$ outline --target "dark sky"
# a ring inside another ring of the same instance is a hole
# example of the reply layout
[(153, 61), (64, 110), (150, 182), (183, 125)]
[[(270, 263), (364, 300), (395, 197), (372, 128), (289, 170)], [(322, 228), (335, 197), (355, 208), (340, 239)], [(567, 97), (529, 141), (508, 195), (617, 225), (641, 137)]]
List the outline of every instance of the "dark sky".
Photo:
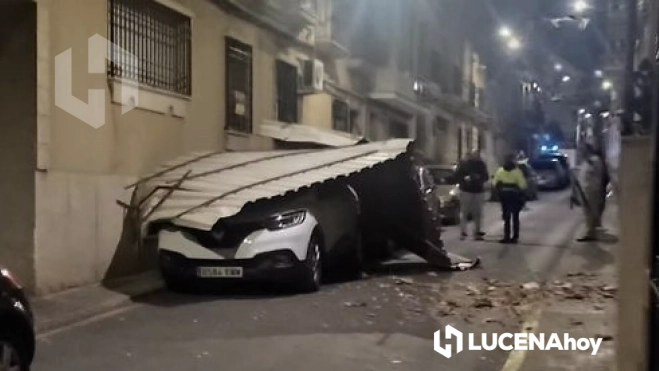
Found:
[[(586, 71), (592, 71), (601, 67), (600, 62), (604, 48), (602, 42), (604, 39), (603, 35), (604, 15), (603, 9), (598, 9), (593, 7), (590, 11), (591, 22), (585, 31), (581, 31), (575, 27), (561, 29), (557, 29), (550, 27), (545, 27), (544, 38), (549, 46), (558, 54), (565, 58), (576, 67)], [(541, 4), (536, 15), (537, 18), (548, 17), (560, 17), (565, 15), (570, 9), (570, 0), (557, 0), (544, 1), (540, 0)], [(602, 2), (596, 2), (601, 6)]]
[[(600, 68), (600, 61), (603, 50), (602, 42), (603, 38), (603, 14), (602, 9), (592, 8), (589, 12), (592, 17), (591, 23), (585, 31), (581, 31), (575, 26), (570, 26), (559, 29), (554, 28), (547, 20), (553, 18), (565, 17), (570, 13), (573, 0), (488, 0), (494, 19), (498, 18), (501, 24), (507, 24), (524, 35), (527, 44), (534, 47), (535, 52), (545, 53), (547, 48), (569, 62), (577, 68), (589, 73), (595, 69)], [(595, 0), (589, 0), (593, 4), (602, 2)]]

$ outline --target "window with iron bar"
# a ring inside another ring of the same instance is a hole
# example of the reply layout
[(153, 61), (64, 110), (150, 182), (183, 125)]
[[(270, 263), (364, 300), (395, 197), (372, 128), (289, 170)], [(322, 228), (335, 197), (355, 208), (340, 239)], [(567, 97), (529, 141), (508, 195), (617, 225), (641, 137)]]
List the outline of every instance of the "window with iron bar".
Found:
[(235, 39), (227, 37), (225, 46), (226, 70), (226, 129), (247, 133), (252, 133), (253, 68), (253, 62), (252, 47)]
[(395, 138), (409, 138), (409, 132), (408, 125), (402, 122), (396, 120), (392, 120), (390, 123), (390, 137)]
[(276, 63), (276, 76), (277, 84), (276, 91), (277, 95), (276, 99), (277, 117), (279, 122), (294, 123), (298, 122), (298, 71), (297, 67), (283, 61), (277, 60)]
[(144, 85), (187, 96), (191, 95), (191, 18), (153, 0), (109, 0), (109, 37), (111, 42), (137, 58), (130, 58), (116, 49), (112, 51), (113, 55), (113, 62), (109, 63), (108, 73), (110, 77), (131, 80)]
[(350, 114), (350, 110), (347, 102), (341, 100), (335, 99), (332, 105), (332, 124), (334, 130), (346, 132), (350, 132), (350, 126), (349, 120)]

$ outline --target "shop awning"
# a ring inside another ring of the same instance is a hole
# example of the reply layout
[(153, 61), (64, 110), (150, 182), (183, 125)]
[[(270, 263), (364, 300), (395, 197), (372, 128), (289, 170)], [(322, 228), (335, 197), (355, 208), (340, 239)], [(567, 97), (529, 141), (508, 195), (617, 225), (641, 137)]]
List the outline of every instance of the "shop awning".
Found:
[(354, 145), (364, 140), (363, 138), (352, 135), (349, 133), (325, 129), (310, 125), (291, 123), (287, 123), (269, 120), (264, 120), (259, 129), (259, 135), (286, 142), (295, 143), (308, 143), (321, 145), (329, 147), (341, 147)]

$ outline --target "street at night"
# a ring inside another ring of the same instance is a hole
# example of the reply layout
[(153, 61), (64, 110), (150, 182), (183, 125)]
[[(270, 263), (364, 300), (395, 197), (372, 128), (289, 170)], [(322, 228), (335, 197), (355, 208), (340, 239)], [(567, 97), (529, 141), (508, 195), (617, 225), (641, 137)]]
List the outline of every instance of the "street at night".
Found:
[(0, 0), (0, 175), (0, 371), (659, 371), (659, 10), (659, 0)]
[[(360, 281), (326, 285), (318, 294), (291, 295), (253, 290), (239, 294), (204, 293), (183, 295), (163, 291), (140, 298), (129, 305), (95, 319), (40, 335), (35, 370), (160, 370), (171, 369), (210, 370), (220, 367), (225, 370), (271, 370), (275, 368), (294, 370), (423, 370), (444, 368), (455, 370), (509, 370), (521, 355), (498, 350), (490, 352), (466, 351), (447, 359), (433, 351), (433, 332), (449, 324), (464, 332), (485, 333), (530, 331), (525, 326), (537, 326), (533, 331), (569, 333), (575, 336), (611, 336), (610, 320), (615, 300), (595, 295), (570, 299), (562, 294), (519, 304), (520, 314), (515, 313), (513, 301), (524, 301), (523, 295), (507, 300), (500, 307), (496, 302), (507, 284), (517, 293), (524, 292), (516, 287), (536, 282), (550, 286), (560, 279), (598, 288), (613, 283), (615, 241), (580, 246), (573, 241), (579, 234), (580, 209), (570, 210), (566, 193), (551, 193), (532, 203), (522, 217), (522, 236), (519, 246), (499, 245), (501, 225), (498, 204), (486, 205), (485, 229), (488, 234), (484, 242), (459, 241), (457, 227), (446, 227), (446, 244), (450, 251), (482, 258), (482, 269), (454, 273), (436, 272), (420, 259), (410, 255), (388, 262)], [(576, 366), (583, 361), (585, 352), (528, 352), (523, 370), (551, 370), (562, 365)], [(611, 342), (604, 342), (596, 357), (601, 365), (611, 361)], [(478, 305), (478, 301), (489, 297), (493, 302)]]

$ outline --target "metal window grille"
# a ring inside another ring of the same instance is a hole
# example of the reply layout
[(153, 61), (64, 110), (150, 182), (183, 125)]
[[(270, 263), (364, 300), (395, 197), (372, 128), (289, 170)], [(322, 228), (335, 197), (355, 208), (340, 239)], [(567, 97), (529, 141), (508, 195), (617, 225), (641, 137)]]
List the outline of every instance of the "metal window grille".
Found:
[(405, 123), (398, 121), (394, 120), (390, 122), (390, 136), (394, 138), (408, 138), (409, 136), (409, 132), (408, 127)]
[(109, 31), (110, 41), (115, 45), (134, 55), (137, 59), (129, 59), (118, 51), (113, 51), (115, 58), (114, 62), (110, 63), (108, 73), (110, 77), (131, 80), (146, 85), (182, 95), (191, 95), (191, 21), (189, 17), (152, 0), (109, 0)]
[(278, 121), (290, 123), (294, 123), (298, 122), (298, 70), (296, 66), (277, 60), (276, 65), (277, 93), (277, 113)]
[(332, 115), (333, 129), (338, 131), (349, 132), (349, 108), (347, 103), (343, 101), (335, 99), (332, 105)]
[(237, 40), (230, 38), (226, 38), (226, 105), (227, 109), (226, 114), (226, 129), (248, 133), (252, 132), (253, 63), (252, 56), (252, 47)]

